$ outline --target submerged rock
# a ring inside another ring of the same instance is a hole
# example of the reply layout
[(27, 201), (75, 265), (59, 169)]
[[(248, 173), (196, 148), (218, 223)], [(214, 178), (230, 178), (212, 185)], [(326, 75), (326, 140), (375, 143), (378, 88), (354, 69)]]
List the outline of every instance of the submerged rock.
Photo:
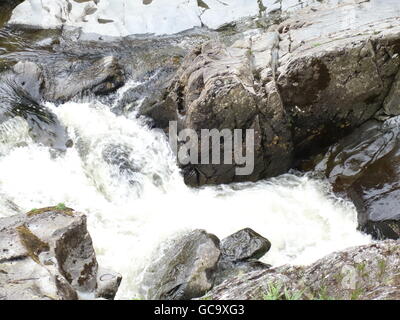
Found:
[(400, 300), (400, 281), (399, 277), (400, 267), (400, 245), (398, 241), (388, 240), (363, 246), (351, 248), (331, 254), (308, 266), (284, 266), (272, 269), (252, 272), (229, 279), (209, 292), (204, 298), (219, 300), (288, 300), (292, 299), (319, 300), (337, 299), (342, 300)]
[(373, 121), (368, 122), (359, 128), (352, 134), (343, 139), (331, 147), (322, 159), (318, 161), (315, 170), (323, 174), (332, 183), (334, 191), (351, 199), (357, 207), (360, 229), (370, 234), (377, 239), (400, 239), (400, 212), (398, 208), (400, 169), (399, 165), (400, 155), (400, 143), (399, 128), (400, 118), (396, 117), (383, 122)]
[(91, 238), (86, 227), (86, 217), (68, 208), (62, 207), (50, 207), (41, 209), (35, 209), (28, 213), (0, 219), (0, 299), (21, 300), (65, 300), (97, 298), (113, 299), (121, 281), (121, 275), (99, 268)]
[(219, 241), (217, 237), (202, 230), (196, 230), (172, 242), (166, 251), (161, 253), (161, 257), (147, 269), (142, 285), (142, 289), (145, 293), (147, 299), (178, 300), (186, 300), (204, 295), (207, 291), (211, 289), (214, 283), (214, 274), (220, 254), (219, 245)]
[[(173, 120), (178, 121), (178, 129), (193, 129), (200, 135), (201, 129), (254, 129), (254, 171), (249, 175), (239, 176), (235, 171), (241, 165), (234, 158), (231, 164), (200, 164), (202, 154), (211, 153), (211, 143), (208, 150), (198, 149), (198, 164), (183, 165), (186, 182), (190, 185), (217, 184), (259, 179), (278, 175), (285, 172), (300, 160), (315, 154), (344, 136), (371, 118), (385, 105), (387, 110), (396, 99), (396, 77), (399, 72), (400, 60), (400, 29), (392, 5), (400, 8), (398, 2), (383, 3), (376, 0), (366, 3), (322, 6), (319, 10), (302, 9), (296, 10), (296, 16), (283, 21), (280, 25), (271, 27), (268, 32), (256, 30), (228, 47), (218, 41), (210, 42), (196, 48), (188, 55), (166, 92), (164, 99), (151, 114), (162, 126)], [(360, 20), (349, 22), (348, 11), (356, 14)], [(379, 14), (374, 12), (373, 7), (380, 8)], [(325, 27), (332, 20), (332, 25)]]

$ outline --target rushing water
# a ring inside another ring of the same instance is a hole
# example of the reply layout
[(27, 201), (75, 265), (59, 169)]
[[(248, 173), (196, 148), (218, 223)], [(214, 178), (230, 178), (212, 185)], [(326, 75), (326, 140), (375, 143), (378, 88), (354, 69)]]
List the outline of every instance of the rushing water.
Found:
[[(70, 102), (57, 107), (47, 104), (67, 128), (75, 145), (64, 153), (57, 153), (46, 147), (34, 144), (29, 137), (28, 126), (23, 119), (15, 118), (0, 125), (0, 214), (8, 215), (36, 208), (63, 203), (87, 214), (89, 226), (100, 264), (119, 272), (124, 276), (117, 298), (127, 299), (138, 297), (141, 275), (163, 240), (192, 229), (203, 228), (221, 238), (248, 226), (272, 241), (272, 249), (262, 260), (275, 266), (288, 263), (307, 264), (333, 251), (369, 242), (370, 238), (356, 231), (356, 211), (352, 204), (336, 198), (330, 192), (327, 184), (304, 175), (286, 174), (280, 177), (260, 182), (191, 189), (184, 184), (164, 134), (147, 126), (145, 119), (137, 118), (135, 114), (118, 116), (111, 112), (109, 107), (94, 101), (90, 103)], [(121, 93), (128, 88), (121, 88)]]

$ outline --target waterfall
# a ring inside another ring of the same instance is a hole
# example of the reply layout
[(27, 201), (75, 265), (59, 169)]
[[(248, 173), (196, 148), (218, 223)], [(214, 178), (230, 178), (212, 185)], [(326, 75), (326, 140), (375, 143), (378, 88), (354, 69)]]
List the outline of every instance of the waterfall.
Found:
[[(368, 243), (371, 239), (357, 231), (357, 213), (352, 204), (334, 196), (327, 182), (313, 179), (309, 176), (293, 173), (260, 182), (204, 187), (200, 189), (191, 189), (185, 185), (163, 132), (149, 128), (146, 120), (133, 113), (129, 115), (116, 115), (110, 111), (110, 107), (95, 100), (88, 103), (69, 102), (57, 107), (49, 103), (45, 105), (54, 112), (62, 124), (67, 127), (73, 146), (65, 151), (55, 151), (35, 143), (27, 138), (25, 120), (19, 119), (1, 125), (0, 154), (0, 215), (4, 216), (61, 203), (86, 214), (100, 264), (119, 272), (124, 276), (117, 298), (122, 299), (140, 298), (138, 294), (142, 273), (165, 240), (193, 229), (205, 229), (221, 238), (248, 226), (272, 241), (272, 248), (262, 260), (275, 266), (285, 264), (308, 264), (333, 251), (356, 245)], [(7, 129), (11, 127), (15, 129), (12, 136)]]

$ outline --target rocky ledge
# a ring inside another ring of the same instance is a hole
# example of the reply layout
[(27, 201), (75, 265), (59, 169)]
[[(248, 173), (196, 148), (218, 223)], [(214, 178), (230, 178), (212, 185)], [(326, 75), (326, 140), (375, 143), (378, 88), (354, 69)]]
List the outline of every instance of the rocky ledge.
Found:
[(203, 299), (227, 300), (232, 299), (246, 299), (287, 300), (300, 299), (311, 300), (318, 299), (322, 300), (333, 299), (378, 300), (400, 300), (400, 242), (388, 240), (364, 246), (352, 248), (331, 254), (309, 266), (288, 266), (253, 272), (237, 276), (227, 280), (209, 292)]
[(111, 271), (99, 268), (91, 238), (87, 230), (85, 216), (71, 209), (63, 207), (50, 207), (32, 211), (28, 213), (0, 219), (0, 300), (64, 300), (87, 299), (113, 299), (121, 281), (121, 276)]

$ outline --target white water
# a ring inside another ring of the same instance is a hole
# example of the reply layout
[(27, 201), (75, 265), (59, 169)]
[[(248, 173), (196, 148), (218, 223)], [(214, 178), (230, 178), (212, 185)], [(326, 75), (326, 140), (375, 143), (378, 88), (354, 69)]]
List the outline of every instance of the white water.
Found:
[[(141, 273), (150, 260), (152, 254), (160, 243), (169, 237), (191, 229), (203, 228), (221, 238), (248, 226), (272, 241), (272, 248), (262, 261), (276, 265), (287, 263), (307, 264), (333, 251), (369, 242), (370, 238), (356, 231), (356, 212), (352, 204), (333, 198), (325, 183), (308, 178), (287, 174), (271, 180), (230, 186), (208, 187), (198, 190), (189, 189), (184, 184), (164, 136), (159, 132), (149, 130), (141, 120), (114, 115), (107, 107), (97, 103), (90, 104), (68, 103), (57, 108), (49, 105), (68, 128), (75, 145), (63, 155), (54, 159), (46, 147), (35, 145), (27, 136), (27, 129), (18, 120), (1, 127), (0, 152), (0, 194), (4, 200), (0, 202), (0, 215), (10, 215), (15, 213), (6, 199), (14, 202), (23, 211), (63, 203), (87, 214), (90, 232), (93, 238), (100, 264), (123, 274), (123, 281), (117, 298), (130, 299), (138, 296)], [(103, 155), (108, 145), (125, 145), (125, 158), (140, 169), (137, 173), (126, 171), (122, 175), (117, 167), (105, 161)], [(16, 147), (15, 142), (25, 142), (25, 146)]]

